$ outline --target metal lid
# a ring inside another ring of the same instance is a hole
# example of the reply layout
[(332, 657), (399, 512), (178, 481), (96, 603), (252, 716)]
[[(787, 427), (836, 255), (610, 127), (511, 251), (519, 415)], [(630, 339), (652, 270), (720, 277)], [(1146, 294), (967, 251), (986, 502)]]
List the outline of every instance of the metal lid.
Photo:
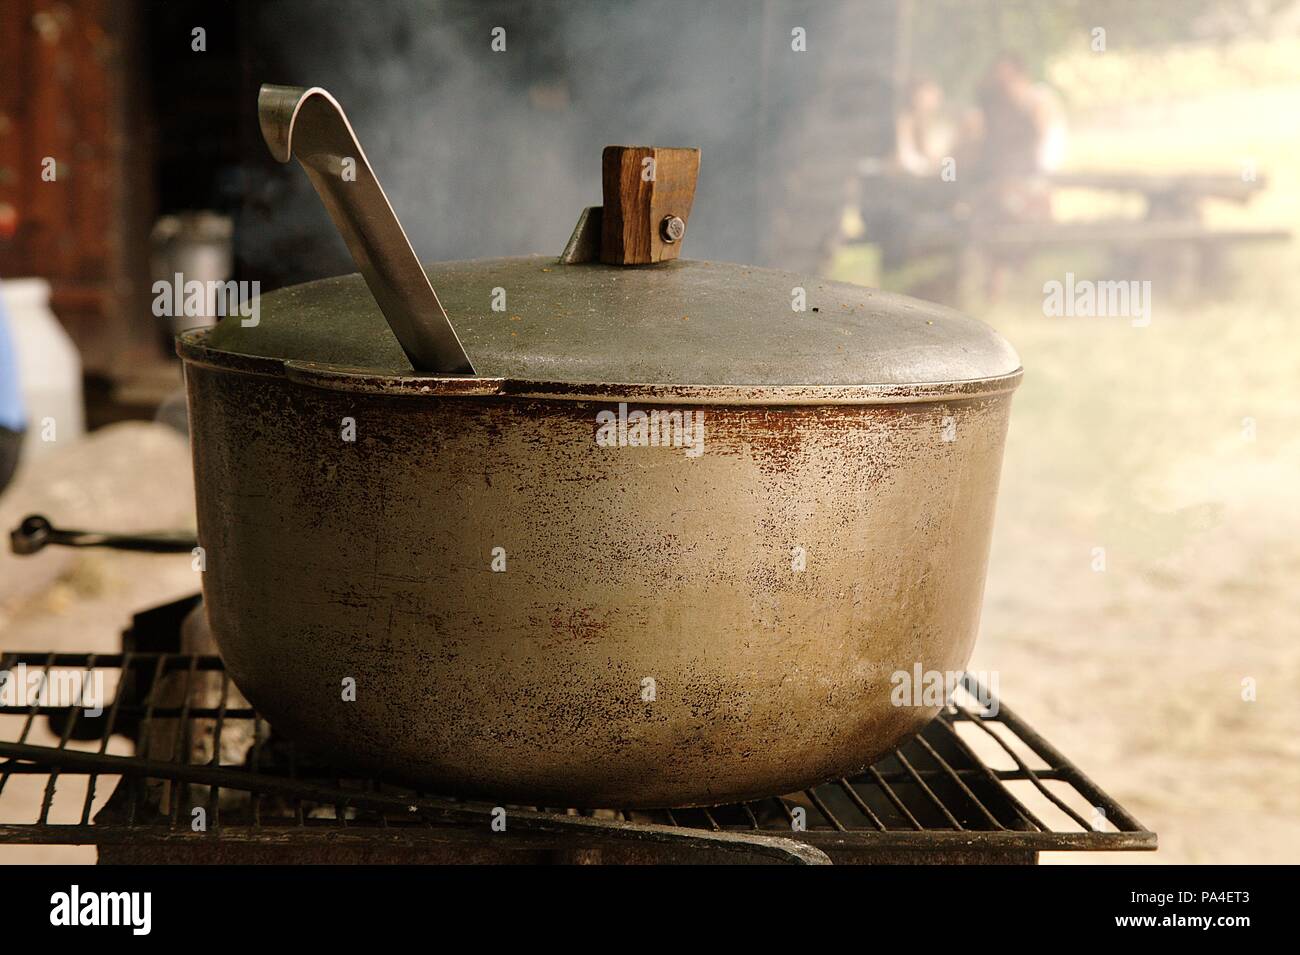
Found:
[(585, 209), (559, 261), (542, 257), (478, 260), (421, 266), (339, 103), (321, 88), (263, 86), (259, 94), (259, 123), (272, 154), (283, 163), (297, 157), (361, 270), (359, 274), (282, 289), (260, 299), (257, 322), (230, 315), (210, 332), (182, 334), (178, 349), (187, 359), (260, 373), (278, 373), (322, 387), (393, 394), (494, 395), (750, 403), (841, 403), (908, 401), (1009, 390), (1018, 384), (1020, 360), (995, 331), (950, 309), (861, 287), (778, 271), (680, 259), (681, 241), (688, 227), (700, 161), (699, 149), (609, 145), (602, 154), (603, 206)]
[[(641, 268), (559, 263), (553, 258), (539, 256), (429, 264), (426, 269), (479, 378), (590, 386), (625, 384), (737, 388), (756, 386), (872, 386), (895, 392), (933, 384), (984, 383), (996, 391), (1013, 385), (1021, 363), (1014, 349), (991, 327), (942, 306), (855, 285), (733, 264), (682, 260)], [(237, 314), (224, 319), (201, 341), (205, 351), (356, 369), (384, 377), (427, 377), (415, 371), (360, 275), (349, 275), (286, 288), (261, 297), (258, 325), (245, 327)], [(792, 307), (803, 290), (804, 311)]]

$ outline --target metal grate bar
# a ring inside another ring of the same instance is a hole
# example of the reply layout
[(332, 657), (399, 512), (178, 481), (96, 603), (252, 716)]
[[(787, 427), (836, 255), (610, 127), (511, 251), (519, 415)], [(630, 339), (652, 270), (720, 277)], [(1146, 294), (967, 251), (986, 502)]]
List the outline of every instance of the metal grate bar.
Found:
[[(335, 802), (334, 806), (335, 820), (343, 827), (347, 827), (349, 823), (347, 816), (347, 803), (343, 802)], [(342, 780), (336, 776), (334, 779), (335, 784), (340, 790), (344, 788)]]
[[(9, 652), (0, 653), (0, 670), (9, 673), (13, 667), (17, 665), (18, 658), (18, 654)], [(1, 796), (9, 777), (13, 772), (12, 760), (7, 760), (2, 764), (5, 771), (0, 777), (0, 794)], [(7, 675), (6, 679), (13, 678)]]
[[(25, 743), (32, 729), (37, 714), (39, 698), (39, 693), (37, 700), (33, 702), (27, 713), (22, 729), (18, 738), (18, 743)], [(43, 665), (43, 681), (47, 684), (55, 656), (54, 652), (45, 655), (45, 661)], [(4, 774), (0, 774), (0, 795), (2, 795), (12, 773), (7, 763)], [(9, 668), (23, 662), (21, 653), (19, 655), (17, 661), (9, 664)]]
[[(53, 767), (48, 775), (38, 818), (38, 825), (46, 825), (53, 801), (59, 776), (59, 767)], [(82, 706), (71, 705), (58, 743), (58, 749), (66, 749), (77, 721), (82, 712)], [(83, 671), (83, 682), (81, 688), (81, 703), (86, 705), (86, 688), (89, 684), (89, 678), (94, 666), (94, 654), (91, 654)]]
[[(182, 696), (182, 706), (177, 731), (173, 738), (174, 744), (173, 761), (183, 765), (188, 764), (192, 745), (191, 704), (194, 692), (195, 658), (191, 656), (190, 663), (185, 672)], [(187, 802), (189, 783), (173, 781), (169, 788), (170, 806), (170, 825), (173, 831), (178, 828), (182, 804)]]
[(926, 829), (916, 818), (898, 795), (876, 768), (872, 765), (867, 771), (876, 784), (895, 807), (906, 819), (915, 831), (921, 831)]
[[(298, 772), (297, 749), (291, 741), (288, 745), (289, 761), (289, 770), (290, 780), (298, 781)], [(306, 826), (306, 817), (302, 798), (294, 799), (294, 815), (298, 826)]]
[[(102, 668), (122, 669), (129, 659), (148, 660), (163, 659), (171, 669), (188, 669), (192, 658), (196, 669), (218, 671), (224, 669), (221, 657), (214, 654), (186, 654), (164, 651), (125, 651), (121, 653), (93, 654)], [(48, 659), (54, 666), (78, 668), (84, 667), (91, 654), (86, 652), (10, 651), (11, 666), (23, 663), (30, 665), (44, 665)]]
[[(133, 672), (131, 668), (133, 661), (132, 654), (126, 653), (124, 657), (113, 699), (97, 751), (101, 755), (106, 754), (108, 745), (114, 731), (121, 705), (126, 693), (128, 679)], [(99, 776), (99, 773), (91, 773), (88, 778), (87, 789), (81, 816), (81, 825), (89, 825)]]
[(1025, 764), (1021, 758), (1001, 736), (995, 732), (983, 721), (972, 719), (971, 721), (996, 742), (1016, 763), (1021, 770), (1040, 793), (1066, 814), (1085, 830), (1091, 830), (1092, 826), (1053, 792), (1047, 788), (1037, 774)]
[(922, 735), (917, 737), (917, 742), (940, 766), (963, 793), (983, 815), (988, 822), (997, 830), (1002, 830), (1006, 828), (991, 812), (944, 759)]
[[(1065, 756), (1003, 703), (999, 702), (999, 719), (1034, 752), (1050, 766), (1054, 767), (1091, 805), (1099, 807), (1105, 811), (1107, 819), (1121, 831), (1142, 832), (1146, 829), (1129, 813), (1080, 770)], [(982, 686), (971, 676), (966, 679), (976, 689), (982, 691)], [(1092, 829), (1090, 825), (1084, 824), (1085, 829)]]
[(887, 828), (852, 785), (845, 778), (841, 777), (835, 782), (847, 795), (857, 808), (872, 824), (878, 831), (883, 831)]
[[(158, 654), (149, 691), (146, 698), (143, 724), (146, 728), (152, 724), (159, 689), (162, 685), (168, 654)], [(127, 812), (127, 825), (134, 825), (138, 814), (139, 805), (145, 783), (143, 779), (137, 778), (130, 781), (129, 805)], [(139, 757), (146, 760), (150, 755), (152, 736), (146, 732), (139, 747)]]
[(772, 801), (776, 803), (780, 810), (786, 818), (787, 823), (793, 824), (794, 820), (793, 812), (785, 799), (778, 797), (772, 797)]
[(836, 830), (842, 832), (848, 831), (844, 824), (834, 815), (826, 804), (818, 795), (815, 789), (809, 789), (804, 792), (816, 809), (832, 826)]
[(1004, 775), (990, 769), (974, 752), (956, 730), (951, 718), (946, 715), (936, 723), (940, 723), (953, 743), (957, 747), (973, 762), (978, 764), (983, 776), (999, 789), (1001, 794), (1020, 818), (1038, 831), (1050, 831), (1050, 829), (1029, 810), (1011, 792), (1001, 785), (1001, 780), (1008, 777), (1021, 778), (1023, 774), (1018, 771)]
[[(159, 845), (165, 832), (173, 839), (202, 839), (223, 830), (240, 842), (260, 839), (283, 845), (291, 835), (328, 840), (345, 828), (349, 846), (361, 839), (410, 839), (413, 832), (444, 840), (447, 825), (481, 825), (492, 803), (430, 797), (373, 778), (341, 776), (275, 735), (239, 697), (218, 656), (126, 651), (120, 654), (12, 653), (0, 656), (7, 667), (20, 662), (42, 667), (44, 680), (55, 667), (79, 668), (88, 674), (117, 667), (118, 686), (105, 715), (92, 718), (76, 707), (29, 706), (0, 709), (0, 713), (21, 717), (17, 744), (0, 740), (0, 791), (10, 775), (46, 776), (36, 824), (0, 825), (0, 841), (103, 842), (124, 839)], [(565, 818), (580, 826), (566, 829), (572, 839), (589, 823), (608, 837), (611, 826), (642, 833), (648, 822), (691, 842), (716, 837), (791, 841), (833, 849), (882, 847), (997, 846), (1016, 851), (1071, 848), (1153, 848), (1156, 840), (1045, 740), (1002, 705), (997, 720), (952, 703), (920, 736), (857, 776), (833, 780), (788, 797), (774, 796), (727, 806), (646, 812), (511, 808), (528, 816), (536, 831), (555, 831)], [(1028, 810), (1006, 784), (1027, 782), (1084, 831), (1056, 830)], [(1013, 762), (1016, 768), (997, 771), (982, 761), (958, 730), (958, 719), (976, 723)], [(78, 825), (49, 824), (70, 775), (88, 777)], [(1118, 831), (1096, 832), (1046, 782), (1103, 808)], [(136, 757), (108, 755), (110, 736), (145, 726)], [(27, 744), (37, 715), (57, 718), (57, 746)], [(210, 822), (205, 832), (192, 832), (180, 819), (198, 790)], [(116, 795), (90, 824), (99, 776), (121, 777)], [(238, 727), (245, 765), (223, 764), (223, 744)], [(796, 833), (791, 826), (798, 805), (821, 817)], [(1032, 770), (1010, 744), (1020, 742), (1048, 765)], [(167, 738), (177, 747), (160, 760), (151, 755)], [(95, 751), (70, 746), (72, 739), (96, 739)], [(212, 754), (196, 758), (196, 744), (211, 741)], [(983, 700), (982, 686), (970, 679), (966, 688)]]
[[(213, 755), (209, 764), (213, 767), (221, 766), (222, 736), (228, 703), (230, 684), (228, 673), (223, 670), (221, 676), (221, 687), (218, 714), (215, 721), (213, 735)], [(212, 786), (209, 791), (208, 814), (213, 830), (220, 830), (220, 786)]]
[(943, 802), (917, 773), (900, 749), (895, 751), (894, 756), (909, 774), (916, 784), (920, 788), (953, 828), (959, 831), (965, 829)]
[[(260, 718), (255, 717), (253, 721), (253, 756), (252, 767), (254, 772), (261, 772), (262, 735)], [(255, 791), (252, 795), (252, 813), (253, 827), (256, 829), (261, 827), (262, 823), (261, 817), (263, 794)]]

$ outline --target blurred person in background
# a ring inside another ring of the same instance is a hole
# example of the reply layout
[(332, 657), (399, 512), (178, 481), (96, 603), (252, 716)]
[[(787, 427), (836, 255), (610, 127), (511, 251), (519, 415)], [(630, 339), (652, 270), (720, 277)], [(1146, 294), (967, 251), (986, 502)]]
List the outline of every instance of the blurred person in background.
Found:
[(969, 144), (977, 173), (988, 179), (1027, 179), (1059, 168), (1064, 156), (1066, 139), (1066, 125), (1063, 107), (1057, 94), (1047, 84), (1033, 81), (1018, 55), (1004, 52), (995, 62), (977, 91), (977, 109), (967, 131), (973, 142)]
[(944, 163), (952, 154), (956, 139), (956, 128), (946, 107), (944, 91), (932, 78), (921, 76), (909, 82), (894, 123), (894, 147), (892, 155), (878, 167), (872, 166), (873, 184), (888, 183), (886, 188), (871, 188), (858, 206), (863, 226), (880, 244), (882, 266), (889, 270), (903, 266), (928, 233), (949, 231), (954, 191), (943, 183)]
[[(1064, 111), (1057, 93), (1045, 84), (1033, 81), (1020, 57), (1013, 53), (1002, 53), (978, 88), (976, 109), (968, 116), (963, 129), (963, 149), (974, 185), (973, 218), (985, 224), (1046, 222), (1052, 218), (1050, 187), (1043, 175), (1058, 168), (1064, 158), (1067, 130)], [(1016, 254), (1007, 254), (990, 265), (989, 295), (994, 301), (1001, 297), (1010, 269), (1021, 260)]]
[(944, 157), (950, 155), (955, 133), (946, 115), (943, 89), (933, 80), (928, 78), (919, 78), (909, 84), (905, 104), (895, 120), (895, 162), (906, 173), (924, 177), (936, 174)]

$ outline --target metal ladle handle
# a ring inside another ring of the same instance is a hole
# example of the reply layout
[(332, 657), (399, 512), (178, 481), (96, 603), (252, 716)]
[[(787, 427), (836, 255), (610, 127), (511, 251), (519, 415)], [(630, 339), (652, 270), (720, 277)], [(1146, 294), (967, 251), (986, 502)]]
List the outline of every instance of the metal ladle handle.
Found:
[(29, 515), (10, 534), (11, 551), (15, 554), (24, 556), (34, 554), (51, 545), (74, 547), (97, 547), (154, 553), (188, 553), (198, 546), (197, 539), (191, 534), (180, 532), (128, 535), (60, 528), (54, 526), (42, 515)]
[(447, 374), (474, 374), (473, 368), (411, 245), (338, 102), (325, 89), (262, 85), (258, 99), (259, 122), (264, 139), (276, 160), (285, 163), (296, 156), (312, 183), (396, 337), (417, 371)]

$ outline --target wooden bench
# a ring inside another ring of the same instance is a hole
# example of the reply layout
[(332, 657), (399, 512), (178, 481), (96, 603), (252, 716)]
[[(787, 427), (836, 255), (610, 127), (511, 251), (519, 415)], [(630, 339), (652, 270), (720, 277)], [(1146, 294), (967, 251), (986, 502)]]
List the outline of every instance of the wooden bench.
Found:
[[(1115, 274), (1174, 272), (1179, 285), (1207, 285), (1222, 276), (1224, 249), (1239, 244), (1290, 241), (1291, 231), (1278, 228), (1216, 228), (1205, 224), (1201, 208), (1207, 198), (1244, 204), (1266, 186), (1266, 178), (1214, 173), (1154, 173), (1096, 172), (1059, 173), (1041, 177), (1049, 190), (1080, 189), (1139, 194), (1146, 200), (1142, 218), (1089, 221), (996, 222), (962, 217), (956, 212), (969, 194), (961, 184), (922, 180), (896, 172), (878, 171), (862, 176), (863, 216), (867, 232), (855, 241), (880, 243), (887, 265), (926, 255), (949, 254), (956, 256), (959, 287), (967, 287), (977, 271), (986, 270), (990, 261), (1021, 257), (1028, 251), (1067, 247), (1100, 248), (1112, 257)], [(872, 235), (873, 208), (888, 210), (888, 217), (873, 216), (882, 234)], [(910, 207), (915, 216), (899, 215)]]

